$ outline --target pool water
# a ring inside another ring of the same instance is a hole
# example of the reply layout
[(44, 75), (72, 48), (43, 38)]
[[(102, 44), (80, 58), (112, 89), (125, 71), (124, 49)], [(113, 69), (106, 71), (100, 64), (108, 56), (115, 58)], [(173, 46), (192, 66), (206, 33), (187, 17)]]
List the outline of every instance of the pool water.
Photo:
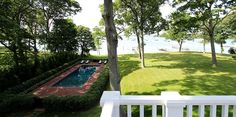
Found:
[(84, 83), (86, 83), (94, 72), (95, 72), (97, 67), (95, 66), (80, 66), (82, 67), (78, 67), (80, 68), (76, 70), (66, 77), (58, 82), (54, 85), (52, 86), (56, 86), (57, 88), (57, 86), (68, 87), (80, 87), (84, 85)]

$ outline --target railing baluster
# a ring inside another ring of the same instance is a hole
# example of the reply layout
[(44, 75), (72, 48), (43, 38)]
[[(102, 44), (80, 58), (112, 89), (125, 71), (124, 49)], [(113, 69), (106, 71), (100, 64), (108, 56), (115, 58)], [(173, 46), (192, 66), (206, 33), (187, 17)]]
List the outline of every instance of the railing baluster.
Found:
[(188, 105), (187, 108), (187, 117), (192, 117), (192, 105)]
[(132, 117), (131, 105), (127, 105), (127, 115), (128, 117)]
[(157, 113), (157, 105), (152, 105), (152, 117), (156, 117)]
[(198, 117), (204, 117), (205, 105), (199, 105), (198, 110)]
[(236, 117), (236, 105), (234, 105), (233, 108), (233, 117)]
[(222, 105), (222, 117), (228, 117), (228, 105)]
[(165, 107), (166, 106), (162, 105), (162, 117), (165, 117)]
[(215, 105), (211, 105), (210, 108), (210, 117), (216, 117), (216, 110), (217, 106)]
[(144, 117), (144, 105), (140, 105), (140, 117)]

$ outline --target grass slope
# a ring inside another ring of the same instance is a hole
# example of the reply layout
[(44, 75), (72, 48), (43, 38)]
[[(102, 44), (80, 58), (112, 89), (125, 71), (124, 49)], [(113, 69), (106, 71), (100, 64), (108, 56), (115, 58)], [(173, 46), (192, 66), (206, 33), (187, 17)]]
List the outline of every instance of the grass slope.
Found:
[(182, 94), (187, 95), (236, 95), (236, 87), (234, 87), (236, 83), (236, 72), (235, 70), (236, 66), (236, 62), (231, 56), (221, 55), (217, 55), (218, 63), (218, 67), (211, 67), (211, 56), (212, 55), (208, 54), (186, 52), (184, 53), (168, 53), (150, 54), (146, 54), (146, 69), (139, 69), (139, 60), (137, 55), (125, 55), (120, 57), (121, 71), (122, 77), (121, 88), (122, 94), (154, 94), (159, 95), (161, 91), (178, 91)]

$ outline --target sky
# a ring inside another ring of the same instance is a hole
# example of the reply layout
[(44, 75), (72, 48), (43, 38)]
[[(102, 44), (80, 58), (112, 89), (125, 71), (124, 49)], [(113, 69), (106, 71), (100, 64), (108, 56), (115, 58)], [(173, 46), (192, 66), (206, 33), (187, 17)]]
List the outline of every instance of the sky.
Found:
[[(104, 0), (77, 0), (82, 8), (82, 11), (73, 16), (72, 15), (73, 22), (77, 25), (82, 25), (88, 27), (92, 30), (92, 28), (99, 25), (99, 22), (102, 17), (102, 14), (100, 12), (99, 5), (102, 4), (103, 4)], [(166, 18), (170, 13), (174, 11), (174, 10), (170, 5), (166, 4), (164, 4), (160, 9), (164, 18)]]

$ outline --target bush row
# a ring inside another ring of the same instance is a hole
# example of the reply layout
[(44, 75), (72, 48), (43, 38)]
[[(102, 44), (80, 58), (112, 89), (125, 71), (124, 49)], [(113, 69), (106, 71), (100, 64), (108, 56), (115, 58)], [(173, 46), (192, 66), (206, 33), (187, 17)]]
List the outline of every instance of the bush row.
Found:
[(101, 96), (103, 92), (106, 88), (106, 85), (108, 81), (108, 76), (109, 72), (108, 68), (104, 68), (104, 69), (100, 74), (98, 78), (86, 93), (80, 96), (79, 95), (75, 96), (63, 96), (65, 97), (50, 96), (43, 99), (43, 104), (44, 108), (48, 111), (72, 111), (85, 110), (96, 105), (100, 99)]
[(7, 95), (1, 94), (2, 100), (0, 102), (0, 115), (4, 117), (7, 114), (11, 112), (15, 112), (22, 111), (30, 110), (36, 107), (36, 100), (37, 100), (35, 96), (29, 94), (19, 95), (13, 95), (9, 94)]
[(35, 66), (31, 63), (27, 65), (21, 66), (21, 68), (22, 69), (18, 70), (14, 68), (4, 69), (0, 70), (0, 91), (2, 91), (10, 87), (21, 83), (47, 71), (58, 67), (62, 65), (79, 57), (77, 54), (69, 53), (59, 53), (57, 54), (53, 54), (43, 55), (41, 56), (39, 65), (38, 65), (36, 69)]
[(35, 77), (20, 84), (15, 86), (16, 87), (9, 88), (9, 89), (5, 91), (5, 93), (12, 94), (17, 94), (21, 92), (26, 93), (27, 93), (33, 90), (38, 87), (44, 83), (57, 76), (68, 69), (72, 66), (73, 66), (77, 63), (79, 59), (75, 59), (77, 60), (74, 60), (68, 63), (63, 64), (65, 65), (59, 66), (59, 67), (48, 71), (40, 75)]
[(41, 99), (31, 94), (10, 94), (4, 93), (0, 94), (0, 99), (1, 97), (0, 104), (0, 115), (3, 116), (11, 112), (30, 110), (38, 107), (43, 108), (44, 108), (48, 111), (72, 111), (85, 110), (90, 108), (96, 105), (101, 97), (102, 93), (106, 88), (106, 87), (108, 80), (108, 70), (106, 67), (100, 74), (98, 78), (86, 93), (81, 96), (68, 96), (62, 97), (52, 96), (46, 97)]

